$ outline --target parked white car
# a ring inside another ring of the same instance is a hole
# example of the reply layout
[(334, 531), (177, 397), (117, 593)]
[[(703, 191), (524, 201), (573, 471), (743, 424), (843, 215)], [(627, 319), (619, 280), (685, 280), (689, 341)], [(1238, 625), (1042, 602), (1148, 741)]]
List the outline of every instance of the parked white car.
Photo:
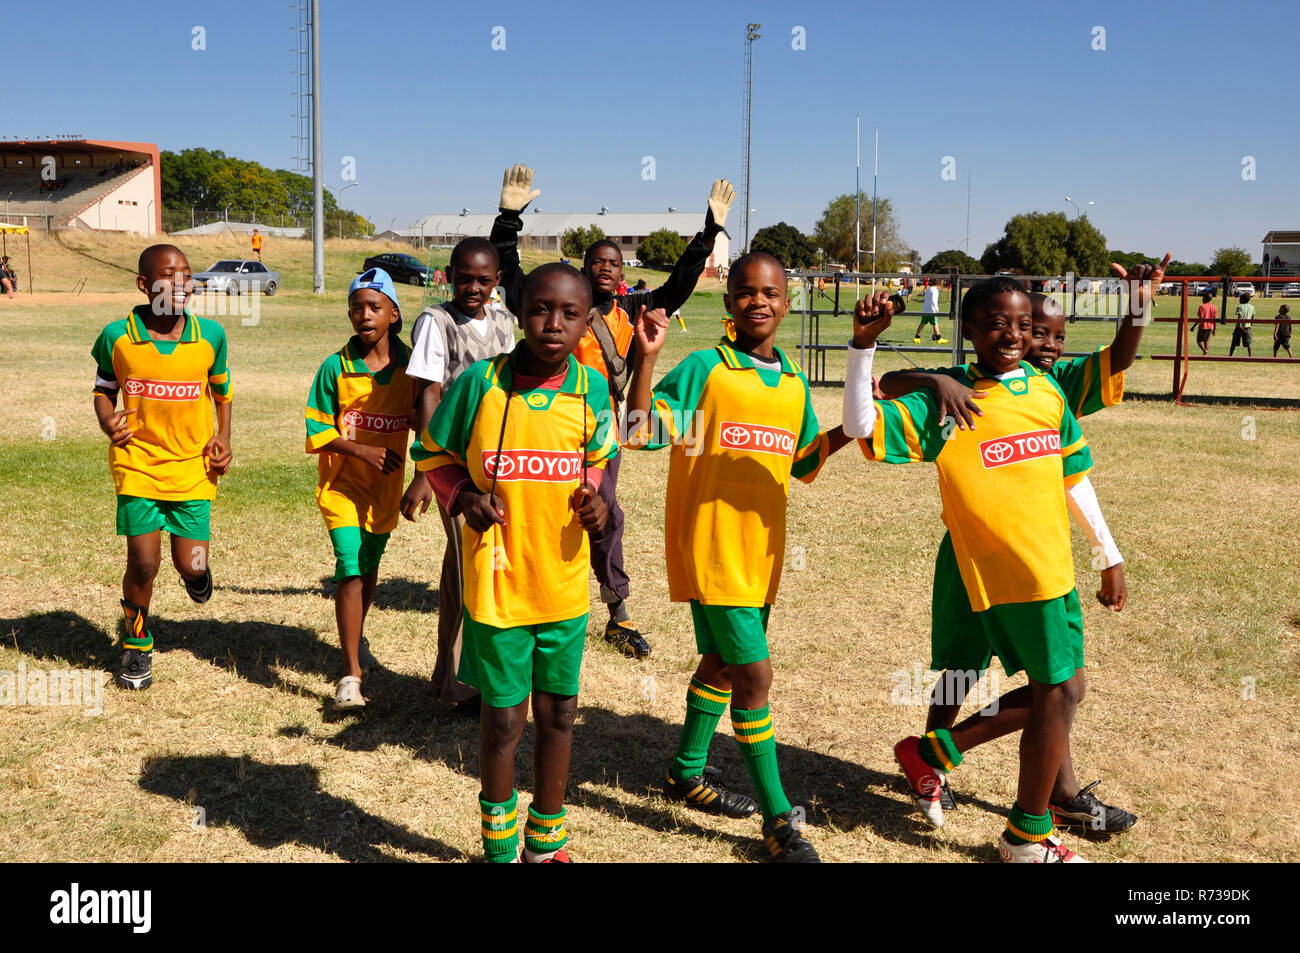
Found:
[(1283, 287), (1281, 293), (1283, 297), (1300, 297), (1300, 282), (1290, 282)]
[(1230, 292), (1231, 296), (1238, 296), (1242, 294), (1247, 294), (1252, 296), (1256, 294), (1256, 290), (1252, 282), (1236, 282), (1231, 285)]

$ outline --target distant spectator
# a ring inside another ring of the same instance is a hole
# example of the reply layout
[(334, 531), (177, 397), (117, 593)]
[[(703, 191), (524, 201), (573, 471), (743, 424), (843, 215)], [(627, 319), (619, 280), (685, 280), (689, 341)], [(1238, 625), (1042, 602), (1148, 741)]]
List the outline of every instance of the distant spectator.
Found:
[(1197, 343), (1201, 350), (1203, 355), (1209, 355), (1208, 346), (1211, 338), (1215, 333), (1218, 316), (1217, 306), (1213, 304), (1213, 295), (1207, 292), (1202, 295), (1202, 303), (1199, 307), (1197, 313), (1198, 322)]
[(617, 287), (617, 295), (622, 296), (626, 296), (629, 292), (629, 287), (625, 279), (621, 279)]
[(261, 262), (262, 258), (263, 238), (258, 229), (254, 228), (251, 239), (252, 245), (252, 249), (257, 261)]
[(1230, 347), (1229, 356), (1232, 356), (1237, 346), (1244, 346), (1247, 351), (1248, 356), (1254, 356), (1251, 349), (1252, 339), (1252, 322), (1255, 315), (1255, 308), (1250, 302), (1250, 293), (1242, 293), (1239, 297), (1239, 303), (1235, 312), (1236, 322), (1234, 326), (1232, 341)]
[(0, 260), (0, 287), (11, 300), (15, 295), (16, 277), (10, 269), (8, 256), (3, 256)]
[(1290, 359), (1294, 357), (1291, 351), (1291, 334), (1293, 321), (1289, 313), (1289, 305), (1284, 304), (1279, 308), (1274, 333), (1274, 340), (1273, 357), (1277, 356), (1279, 349), (1284, 349)]
[(639, 279), (635, 285), (632, 290), (635, 291), (642, 291), (647, 290), (647, 285), (645, 279)]

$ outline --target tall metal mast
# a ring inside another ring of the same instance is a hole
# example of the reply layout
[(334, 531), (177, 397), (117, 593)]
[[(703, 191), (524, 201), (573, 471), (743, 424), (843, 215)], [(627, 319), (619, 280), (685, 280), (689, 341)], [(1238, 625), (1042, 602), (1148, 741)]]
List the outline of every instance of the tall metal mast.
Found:
[(745, 45), (745, 69), (743, 87), (744, 108), (743, 113), (742, 148), (741, 164), (743, 201), (742, 214), (743, 252), (747, 253), (749, 249), (751, 194), (750, 158), (752, 133), (752, 84), (753, 62), (753, 42), (762, 36), (757, 32), (761, 27), (761, 23), (747, 23)]

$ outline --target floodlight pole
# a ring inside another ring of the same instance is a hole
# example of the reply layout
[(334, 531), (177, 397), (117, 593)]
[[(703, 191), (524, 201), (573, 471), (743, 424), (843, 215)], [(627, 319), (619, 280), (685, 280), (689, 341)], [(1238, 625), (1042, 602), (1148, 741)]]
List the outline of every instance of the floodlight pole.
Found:
[(762, 24), (750, 22), (746, 28), (746, 73), (744, 86), (745, 114), (743, 137), (744, 201), (744, 240), (743, 253), (749, 253), (751, 194), (751, 184), (752, 104), (753, 42), (762, 36), (757, 32)]
[(860, 280), (857, 276), (860, 271), (860, 207), (861, 203), (860, 180), (860, 113), (856, 120), (856, 131), (855, 135), (856, 151), (855, 186), (855, 259), (853, 268), (855, 275), (855, 300), (860, 297)]
[(324, 294), (324, 222), (322, 176), (321, 95), (321, 84), (319, 64), (319, 0), (311, 0), (310, 13), (312, 148), (313, 203), (312, 233), (313, 243), (313, 290), (316, 295)]
[(878, 126), (875, 130), (874, 164), (873, 181), (873, 200), (872, 209), (873, 219), (872, 242), (872, 295), (875, 291), (875, 282), (877, 246), (877, 219), (876, 214), (878, 187), (878, 155), (879, 135)]

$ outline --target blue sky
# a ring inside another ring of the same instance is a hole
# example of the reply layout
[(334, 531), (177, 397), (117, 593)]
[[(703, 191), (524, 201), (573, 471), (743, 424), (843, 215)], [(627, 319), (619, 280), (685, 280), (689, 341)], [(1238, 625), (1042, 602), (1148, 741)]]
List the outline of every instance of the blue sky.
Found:
[[(829, 199), (853, 189), (855, 113), (863, 115), (863, 189), (871, 190), (871, 134), (880, 127), (880, 194), (893, 199), (905, 239), (928, 257), (965, 237), (967, 171), (974, 174), (969, 249), (976, 257), (1017, 211), (1072, 211), (1063, 198), (1096, 202), (1090, 215), (1113, 247), (1206, 262), (1215, 247), (1240, 244), (1258, 259), (1265, 230), (1300, 227), (1300, 134), (1295, 76), (1300, 68), (1300, 13), (1294, 3), (931, 3), (921, 4), (801, 3), (388, 3), (371, 7), (321, 0), (324, 162), (326, 186), (340, 187), (344, 157), (355, 157), (358, 184), (343, 199), (382, 228), (440, 210), (493, 211), (503, 167), (520, 160), (537, 168), (542, 210), (702, 208), (712, 178), (739, 180), (744, 25), (750, 19), (764, 24), (754, 50), (753, 227), (784, 221), (810, 230)], [(3, 136), (67, 134), (155, 142), (167, 150), (202, 145), (279, 168), (290, 168), (290, 17), (287, 0), (105, 4), (74, 0), (57, 7), (8, 5), (3, 17), (9, 68)], [(206, 50), (191, 49), (194, 26), (206, 30)], [(945, 155), (955, 159), (956, 181), (941, 178)], [(493, 28), (505, 29), (505, 51), (492, 50)], [(655, 157), (655, 179), (641, 176), (646, 155)], [(795, 27), (803, 27), (807, 49), (792, 49)], [(1241, 176), (1246, 155), (1254, 158), (1255, 179)], [(1104, 29), (1105, 50), (1093, 50), (1096, 26)]]

